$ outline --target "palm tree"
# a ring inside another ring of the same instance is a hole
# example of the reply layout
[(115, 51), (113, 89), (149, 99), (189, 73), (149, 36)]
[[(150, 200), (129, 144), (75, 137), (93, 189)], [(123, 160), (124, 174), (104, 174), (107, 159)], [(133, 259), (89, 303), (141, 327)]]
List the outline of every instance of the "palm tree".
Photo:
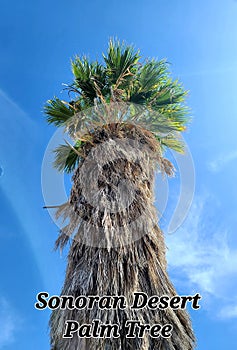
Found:
[[(73, 183), (68, 202), (58, 206), (56, 215), (66, 221), (56, 242), (56, 248), (62, 249), (70, 242), (66, 275), (61, 295), (84, 296), (123, 295), (130, 303), (134, 292), (145, 292), (148, 296), (157, 295), (175, 296), (176, 292), (167, 274), (164, 237), (157, 223), (157, 215), (154, 205), (153, 191), (154, 179), (156, 169), (169, 176), (173, 176), (174, 168), (170, 161), (163, 157), (167, 147), (183, 153), (183, 147), (179, 135), (186, 127), (188, 120), (188, 110), (184, 103), (186, 92), (178, 81), (171, 79), (166, 61), (147, 60), (143, 63), (138, 52), (132, 47), (110, 39), (107, 55), (103, 55), (103, 63), (96, 61), (91, 63), (87, 57), (77, 57), (72, 61), (73, 83), (67, 87), (71, 101), (67, 102), (56, 97), (48, 101), (45, 107), (48, 122), (58, 127), (64, 127), (73, 141), (67, 141), (55, 150), (55, 165), (59, 170), (68, 173), (73, 172)], [(102, 310), (95, 306), (91, 309), (56, 310), (52, 312), (50, 321), (51, 335), (51, 349), (56, 350), (103, 349), (118, 350), (147, 349), (189, 350), (194, 348), (195, 339), (187, 312), (181, 309), (151, 310), (147, 308), (135, 309), (130, 308), (110, 310)], [(91, 324), (95, 318), (104, 323), (119, 324), (121, 332), (119, 338), (80, 338), (75, 334), (72, 339), (63, 338), (66, 320), (75, 320), (82, 324)], [(144, 337), (126, 338), (125, 327), (126, 320), (138, 320), (142, 323), (157, 324), (172, 324), (173, 332), (170, 338), (152, 338), (147, 333)]]

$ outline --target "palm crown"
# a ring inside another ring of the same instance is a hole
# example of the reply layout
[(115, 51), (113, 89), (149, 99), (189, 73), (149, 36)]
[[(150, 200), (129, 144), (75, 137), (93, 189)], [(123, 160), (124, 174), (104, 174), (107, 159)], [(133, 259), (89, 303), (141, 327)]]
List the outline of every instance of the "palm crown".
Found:
[(91, 135), (98, 126), (106, 127), (106, 124), (116, 121), (123, 125), (136, 123), (150, 130), (159, 142), (161, 150), (168, 147), (179, 152), (183, 152), (183, 146), (179, 136), (180, 132), (184, 131), (188, 120), (188, 110), (184, 102), (187, 93), (179, 82), (171, 79), (166, 60), (147, 60), (141, 64), (139, 52), (132, 47), (118, 41), (110, 40), (107, 55), (103, 54), (103, 64), (96, 61), (90, 62), (87, 57), (76, 57), (71, 63), (74, 78), (72, 85), (67, 85), (66, 89), (73, 93), (74, 98), (67, 102), (55, 97), (47, 102), (45, 109), (48, 123), (67, 129), (74, 142), (72, 146), (67, 140), (65, 145), (60, 145), (56, 150), (55, 166), (60, 170), (70, 172), (74, 170), (82, 157), (81, 148), (84, 142), (90, 140)]

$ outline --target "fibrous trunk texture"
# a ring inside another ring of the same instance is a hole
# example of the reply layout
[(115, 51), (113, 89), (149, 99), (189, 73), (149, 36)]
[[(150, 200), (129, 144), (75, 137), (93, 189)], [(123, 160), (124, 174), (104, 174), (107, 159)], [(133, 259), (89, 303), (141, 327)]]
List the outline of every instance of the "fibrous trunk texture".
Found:
[[(190, 350), (194, 348), (194, 337), (189, 317), (186, 311), (181, 309), (151, 310), (147, 307), (138, 310), (129, 308), (134, 292), (145, 292), (148, 296), (157, 295), (175, 296), (176, 292), (168, 276), (165, 255), (165, 246), (163, 234), (157, 224), (157, 214), (154, 206), (153, 189), (155, 172), (157, 168), (164, 173), (171, 175), (173, 170), (171, 163), (162, 157), (159, 144), (151, 133), (137, 126), (122, 124), (112, 124), (94, 131), (92, 139), (84, 144), (83, 149), (85, 157), (79, 164), (73, 178), (73, 185), (68, 203), (59, 207), (57, 215), (68, 221), (55, 244), (62, 249), (71, 236), (72, 240), (68, 256), (68, 263), (65, 281), (61, 294), (74, 296), (105, 295), (124, 295), (128, 301), (128, 307), (123, 309), (109, 310), (101, 310), (96, 306), (91, 309), (56, 310), (52, 312), (50, 323), (51, 331), (51, 345), (53, 350), (150, 350), (154, 349), (169, 350)], [(80, 324), (91, 324), (94, 319), (99, 319), (102, 323), (119, 324), (121, 329), (121, 336), (117, 338), (79, 338), (76, 333), (70, 340), (62, 337), (65, 330), (65, 321), (74, 319)], [(127, 320), (138, 320), (144, 324), (172, 324), (173, 330), (170, 338), (152, 338), (148, 333), (142, 338), (126, 338), (124, 327)]]

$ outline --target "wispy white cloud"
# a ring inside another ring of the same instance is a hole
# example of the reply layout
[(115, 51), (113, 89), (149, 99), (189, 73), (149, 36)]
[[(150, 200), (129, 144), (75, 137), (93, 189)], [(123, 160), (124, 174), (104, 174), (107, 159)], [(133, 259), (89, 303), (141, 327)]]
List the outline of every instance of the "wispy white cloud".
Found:
[(212, 160), (207, 163), (208, 169), (213, 172), (217, 172), (221, 171), (224, 167), (225, 166), (232, 161), (237, 159), (237, 150), (235, 150), (228, 153), (224, 153), (220, 154), (217, 158)]
[(224, 317), (237, 317), (237, 303), (235, 303), (236, 307), (231, 308), (233, 298), (237, 299), (237, 292), (233, 295), (237, 288), (237, 247), (231, 246), (228, 242), (228, 236), (227, 229), (219, 228), (210, 225), (206, 217), (206, 204), (212, 200), (206, 196), (195, 201), (188, 217), (182, 228), (173, 235), (166, 237), (166, 241), (168, 246), (168, 251), (167, 255), (170, 268), (177, 273), (178, 278), (184, 277), (189, 285), (189, 288), (203, 295), (203, 299), (204, 307), (211, 307), (210, 300), (219, 299), (221, 307), (213, 306), (216, 310), (212, 310), (217, 316)]
[(17, 331), (19, 323), (19, 319), (15, 312), (13, 310), (10, 305), (5, 298), (0, 297), (0, 322), (1, 326), (0, 337), (0, 349), (5, 349), (5, 346), (14, 342), (15, 336), (15, 332)]
[[(39, 125), (19, 106), (0, 88), (0, 113), (1, 117), (0, 130), (1, 137), (0, 140), (0, 169), (1, 167), (0, 187), (6, 197), (12, 206), (12, 211), (22, 226), (22, 230), (30, 243), (33, 251), (35, 259), (41, 272), (44, 264), (40, 263), (42, 254), (39, 249), (41, 237), (36, 234), (32, 235), (32, 232), (37, 232), (37, 226), (33, 218), (37, 216), (33, 213), (34, 207), (28, 204), (39, 202), (34, 208), (39, 208), (39, 204), (41, 200), (40, 196), (40, 190), (37, 185), (38, 169), (38, 158), (41, 151), (39, 151), (40, 145), (39, 139), (40, 132)], [(47, 275), (42, 273), (41, 278)]]
[(237, 316), (237, 301), (236, 299), (235, 305), (231, 305), (233, 304), (224, 307), (220, 312), (219, 315), (219, 317), (226, 319), (229, 318), (227, 319), (236, 318)]

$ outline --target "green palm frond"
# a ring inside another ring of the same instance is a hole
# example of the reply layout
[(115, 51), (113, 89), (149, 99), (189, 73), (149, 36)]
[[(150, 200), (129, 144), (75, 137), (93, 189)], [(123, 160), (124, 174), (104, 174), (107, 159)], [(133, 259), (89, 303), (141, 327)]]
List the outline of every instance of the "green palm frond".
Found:
[(159, 87), (159, 83), (161, 86), (162, 80), (166, 79), (167, 71), (167, 65), (165, 60), (162, 60), (157, 62), (153, 59), (142, 66), (139, 72), (138, 76), (140, 87), (139, 91), (140, 90), (145, 92), (155, 90)]
[(56, 97), (54, 99), (50, 100), (47, 101), (47, 105), (44, 107), (44, 111), (47, 116), (47, 121), (49, 124), (53, 124), (56, 126), (61, 126), (73, 116), (75, 112), (73, 107), (70, 104), (63, 101)]
[(170, 77), (170, 74), (168, 70), (168, 65), (165, 60), (157, 61), (152, 60), (141, 66), (130, 90), (129, 95), (129, 101), (133, 103), (145, 105), (149, 109), (155, 110), (161, 114), (164, 112), (165, 117), (168, 121), (170, 119), (176, 122), (183, 124), (187, 122), (185, 106), (183, 104), (187, 93), (176, 79), (174, 82)]
[(187, 94), (179, 83), (178, 81), (172, 81), (169, 79), (164, 85), (160, 85), (157, 91), (154, 95), (154, 97), (152, 103), (153, 107), (158, 107), (177, 103), (181, 103), (183, 102), (186, 95)]
[(149, 61), (151, 62), (147, 62), (139, 68), (137, 75), (133, 82), (133, 86), (131, 87), (130, 96), (130, 100), (131, 102), (140, 104), (150, 100), (159, 87), (163, 81), (167, 73), (167, 68), (165, 60), (157, 62), (154, 60)]
[(126, 46), (118, 41), (110, 40), (108, 49), (107, 56), (103, 54), (103, 56), (106, 66), (106, 71), (108, 79), (108, 82), (111, 86), (116, 85), (117, 88), (126, 81), (126, 84), (136, 72), (138, 68), (137, 64), (139, 60), (140, 56), (139, 57), (139, 52), (135, 52), (134, 48), (131, 46)]
[(105, 71), (104, 67), (97, 62), (98, 61), (90, 63), (87, 57), (81, 58), (77, 56), (75, 60), (71, 62), (72, 67), (72, 71), (75, 78), (74, 82), (74, 86), (79, 89), (80, 93), (91, 103), (93, 104), (96, 97), (98, 97), (98, 90), (102, 90), (106, 84), (106, 78)]
[(56, 154), (54, 162), (54, 167), (58, 169), (60, 171), (64, 171), (67, 173), (71, 173), (77, 166), (79, 162), (80, 158), (80, 153), (82, 157), (82, 155), (80, 152), (80, 150), (82, 142), (79, 140), (73, 145), (75, 146), (71, 146), (69, 143), (63, 145), (59, 145), (54, 151), (55, 155)]
[(156, 108), (157, 112), (164, 116), (165, 120), (171, 120), (176, 126), (175, 130), (180, 132), (185, 130), (186, 129), (186, 125), (190, 122), (191, 118), (190, 117), (190, 111), (186, 106), (182, 105), (175, 103), (177, 104), (168, 105), (164, 106), (161, 108)]
[(171, 134), (166, 135), (168, 136), (161, 137), (157, 135), (155, 135), (161, 146), (165, 151), (166, 148), (171, 149), (179, 153), (184, 153), (184, 144), (181, 139), (177, 138), (177, 135)]

